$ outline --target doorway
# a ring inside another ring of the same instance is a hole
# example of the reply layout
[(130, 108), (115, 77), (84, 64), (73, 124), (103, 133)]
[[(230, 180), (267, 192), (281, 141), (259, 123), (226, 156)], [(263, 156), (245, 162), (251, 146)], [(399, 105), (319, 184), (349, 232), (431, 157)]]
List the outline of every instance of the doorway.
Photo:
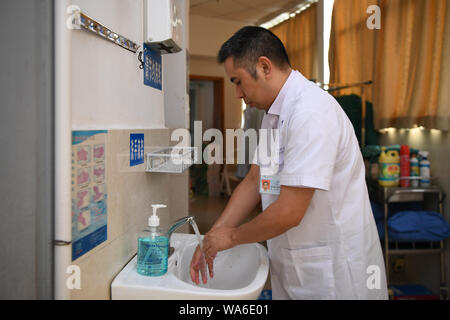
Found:
[(190, 128), (193, 130), (194, 121), (203, 121), (203, 129), (204, 131), (210, 128), (214, 128), (218, 129), (224, 133), (224, 78), (220, 77), (203, 76), (195, 75), (190, 75)]
[[(194, 145), (194, 121), (202, 121), (202, 134), (207, 130), (213, 128), (220, 130), (224, 137), (224, 78), (218, 77), (191, 75), (190, 80), (189, 92), (190, 96), (190, 122), (191, 144)], [(191, 197), (199, 196), (214, 197), (220, 195), (220, 179), (221, 165), (215, 164), (209, 166), (202, 161), (202, 163), (193, 165), (190, 169), (190, 175)], [(203, 156), (203, 150), (210, 142), (203, 142), (201, 153), (199, 149), (199, 156)]]

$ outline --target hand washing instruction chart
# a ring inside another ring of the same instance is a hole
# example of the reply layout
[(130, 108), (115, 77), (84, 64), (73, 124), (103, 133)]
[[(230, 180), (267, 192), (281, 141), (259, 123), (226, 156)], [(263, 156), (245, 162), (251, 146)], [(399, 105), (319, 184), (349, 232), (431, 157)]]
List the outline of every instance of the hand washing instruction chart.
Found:
[(105, 155), (107, 130), (103, 131), (73, 131), (72, 134), (72, 247), (72, 261), (86, 253), (107, 239), (107, 201), (106, 178), (106, 164)]

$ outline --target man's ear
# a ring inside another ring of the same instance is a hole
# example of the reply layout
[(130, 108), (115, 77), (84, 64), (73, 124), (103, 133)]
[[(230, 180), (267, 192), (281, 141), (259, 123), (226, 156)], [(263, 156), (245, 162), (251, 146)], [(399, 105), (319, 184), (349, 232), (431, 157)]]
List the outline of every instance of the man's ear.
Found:
[(269, 58), (265, 57), (266, 56), (262, 56), (258, 58), (258, 64), (262, 71), (265, 78), (269, 77), (272, 75), (273, 67), (272, 63)]

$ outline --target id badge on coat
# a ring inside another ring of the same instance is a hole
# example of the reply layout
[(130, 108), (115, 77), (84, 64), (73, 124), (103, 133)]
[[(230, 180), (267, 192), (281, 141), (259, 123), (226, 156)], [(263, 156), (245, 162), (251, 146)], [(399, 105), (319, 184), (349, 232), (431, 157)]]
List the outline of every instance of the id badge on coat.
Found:
[(259, 192), (262, 194), (268, 194), (279, 195), (280, 193), (280, 180), (278, 175), (261, 175), (259, 185)]
[(285, 148), (283, 144), (284, 138), (285, 137), (281, 137), (282, 141), (282, 145), (280, 146), (278, 138), (276, 138), (275, 143), (270, 149), (277, 150), (270, 156), (270, 162), (266, 164), (260, 164), (260, 169), (259, 190), (260, 194), (275, 195), (280, 195), (280, 179), (279, 174), (282, 170), (284, 166), (284, 158)]
[(284, 147), (279, 149), (278, 158), (274, 162), (272, 158), (271, 166), (266, 167), (262, 165), (260, 168), (259, 190), (260, 194), (264, 194), (279, 195), (280, 193), (280, 179), (279, 175), (284, 165)]

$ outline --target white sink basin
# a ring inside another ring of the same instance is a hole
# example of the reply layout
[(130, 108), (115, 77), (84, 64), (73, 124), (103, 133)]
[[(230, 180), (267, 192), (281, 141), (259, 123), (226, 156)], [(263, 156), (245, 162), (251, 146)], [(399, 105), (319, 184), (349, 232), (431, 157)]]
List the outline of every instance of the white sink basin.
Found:
[(212, 299), (217, 300), (224, 299), (241, 300), (258, 298), (265, 284), (268, 275), (269, 263), (266, 249), (261, 245), (256, 243), (237, 246), (231, 249), (218, 253), (214, 265), (214, 278), (208, 280), (206, 285), (195, 285), (190, 278), (189, 267), (193, 253), (198, 243), (195, 235), (174, 233), (171, 238), (171, 245), (176, 250), (169, 259), (168, 271), (165, 275), (158, 277), (151, 277), (138, 274), (136, 270), (136, 255), (116, 277), (111, 284), (111, 299), (151, 299), (172, 300), (181, 299), (185, 300), (206, 299)]

